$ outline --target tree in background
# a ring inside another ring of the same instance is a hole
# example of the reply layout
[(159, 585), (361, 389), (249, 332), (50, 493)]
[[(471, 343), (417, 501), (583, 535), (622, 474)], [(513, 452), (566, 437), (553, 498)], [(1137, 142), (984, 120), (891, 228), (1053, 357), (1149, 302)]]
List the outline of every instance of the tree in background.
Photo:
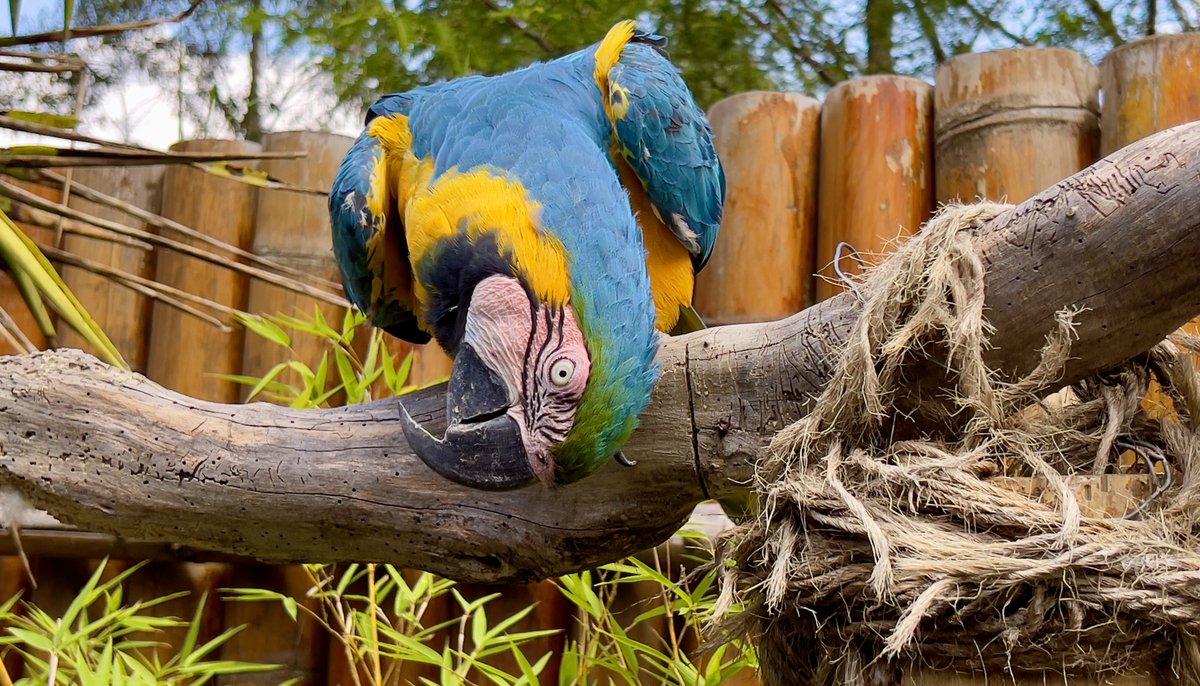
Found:
[[(1062, 46), (1077, 49), (1096, 61), (1119, 44), (1162, 30), (1191, 30), (1200, 22), (1197, 0), (1042, 0), (637, 0), (210, 0), (178, 28), (84, 44), (86, 49), (109, 51), (90, 91), (92, 98), (134, 75), (146, 76), (173, 95), (181, 120), (191, 121), (201, 133), (229, 133), (255, 140), (289, 114), (291, 125), (325, 129), (340, 115), (356, 115), (377, 96), (467, 74), (504, 72), (536, 60), (553, 58), (597, 41), (618, 19), (633, 16), (641, 26), (669, 36), (669, 51), (703, 105), (747, 89), (778, 88), (818, 94), (840, 81), (862, 74), (897, 73), (930, 78), (937, 63), (960, 53), (1026, 45)], [(188, 0), (96, 0), (77, 4), (76, 25), (110, 23), (183, 10)]]

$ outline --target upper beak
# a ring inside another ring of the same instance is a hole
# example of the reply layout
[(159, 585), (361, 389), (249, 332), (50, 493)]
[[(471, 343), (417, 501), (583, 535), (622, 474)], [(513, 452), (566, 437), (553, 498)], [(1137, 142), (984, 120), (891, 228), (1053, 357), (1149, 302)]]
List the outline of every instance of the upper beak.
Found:
[(402, 404), (401, 421), (406, 438), (416, 454), (427, 466), (448, 479), (467, 486), (489, 490), (504, 490), (517, 488), (538, 481), (531, 467), (517, 422), (506, 413), (509, 408), (508, 392), (503, 382), (479, 357), (470, 346), (466, 344), (457, 353), (447, 392), (447, 415), (449, 424), (442, 439), (435, 438), (411, 417)]

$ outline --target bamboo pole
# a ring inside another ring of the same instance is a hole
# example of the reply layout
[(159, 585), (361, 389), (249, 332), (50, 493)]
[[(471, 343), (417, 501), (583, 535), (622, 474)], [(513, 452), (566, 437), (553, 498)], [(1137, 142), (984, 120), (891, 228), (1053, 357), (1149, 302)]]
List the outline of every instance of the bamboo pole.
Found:
[[(934, 206), (932, 160), (933, 102), (931, 85), (918, 79), (896, 76), (868, 76), (844, 82), (831, 89), (822, 108), (818, 205), (817, 264), (820, 268), (816, 292), (819, 301), (843, 291), (832, 267), (837, 245), (846, 241), (869, 262), (877, 261), (871, 256), (884, 253), (891, 240), (914, 231), (930, 216)], [(847, 274), (860, 271), (853, 260), (845, 259), (840, 264)]]
[(727, 191), (723, 221), (717, 243), (707, 267), (697, 278), (695, 307), (708, 325), (772, 320), (797, 312), (814, 301), (813, 284), (816, 215), (817, 157), (819, 145), (820, 102), (800, 94), (756, 91), (728, 97), (712, 106), (707, 114), (714, 133), (716, 147), (726, 173)]
[[(333, 257), (328, 212), (325, 197), (282, 191), (261, 191), (259, 198), (252, 251), (257, 255), (328, 280), (340, 280)], [(328, 188), (353, 140), (348, 137), (330, 133), (297, 131), (266, 134), (263, 140), (264, 151), (305, 151), (305, 158), (268, 160), (261, 167), (273, 177), (304, 187)], [(346, 309), (255, 279), (249, 282), (247, 310), (252, 314), (271, 315), (282, 314), (310, 320), (319, 308), (326, 321), (336, 328), (340, 326)], [(328, 343), (313, 335), (300, 332), (290, 332), (292, 343), (290, 352), (259, 336), (246, 334), (242, 370), (243, 375), (261, 377), (277, 363), (295, 360), (315, 369)], [(294, 385), (300, 377), (289, 369), (279, 380)], [(244, 388), (243, 397), (251, 389)]]
[[(165, 386), (194, 397), (225, 402), (234, 402), (240, 397), (240, 386), (215, 376), (240, 372), (244, 330), (222, 331), (157, 301), (154, 305), (146, 375)], [(252, 242), (257, 190), (247, 185), (210, 175), (188, 167), (174, 167), (165, 172), (161, 213), (166, 217), (199, 230), (244, 249), (249, 249)], [(246, 304), (247, 276), (172, 251), (162, 250), (157, 254), (156, 279), (171, 286), (198, 294), (229, 307), (244, 309)], [(171, 149), (187, 152), (257, 153), (261, 147), (257, 143), (221, 140), (196, 140), (178, 143)]]
[(936, 202), (975, 202), (978, 198), (1019, 203), (1098, 159), (1099, 135), (1099, 70), (1078, 53), (1060, 48), (1022, 48), (959, 56), (942, 64), (937, 71), (935, 89)]
[(1101, 152), (1107, 154), (1158, 131), (1200, 118), (1200, 33), (1184, 33), (1175, 35), (1159, 35), (1132, 42), (1113, 50), (1101, 63), (1101, 85), (1104, 95), (1101, 123)]
[[(145, 295), (120, 284), (109, 278), (78, 266), (63, 265), (61, 276), (135, 371), (145, 370), (149, 339), (151, 300)], [(162, 181), (165, 170), (162, 166), (85, 168), (74, 171), (74, 180), (156, 214), (161, 206)], [(144, 249), (67, 233), (63, 240), (63, 249), (85, 259), (144, 278), (152, 277), (154, 268), (152, 253)], [(129, 224), (147, 231), (154, 231), (151, 227), (121, 211), (94, 203), (72, 194), (68, 206), (107, 219)], [(59, 326), (55, 346), (87, 348), (84, 338), (70, 328)]]
[[(1111, 52), (1101, 63), (1101, 85), (1104, 97), (1101, 119), (1101, 151), (1107, 154), (1163, 129), (1200, 119), (1200, 33), (1153, 36), (1124, 45)], [(1170, 402), (1153, 388), (1145, 402), (1152, 405), (1164, 406)], [(1200, 335), (1200, 319), (1194, 319), (1182, 328), (1190, 333)]]

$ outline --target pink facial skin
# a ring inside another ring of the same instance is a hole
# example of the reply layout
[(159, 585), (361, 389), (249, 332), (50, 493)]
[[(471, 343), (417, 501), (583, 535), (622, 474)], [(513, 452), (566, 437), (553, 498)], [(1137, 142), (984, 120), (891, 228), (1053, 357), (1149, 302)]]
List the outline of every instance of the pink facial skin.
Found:
[(577, 321), (569, 304), (560, 309), (541, 304), (534, 308), (525, 289), (512, 277), (490, 276), (476, 286), (468, 312), (462, 344), (471, 346), (483, 362), (501, 378), (508, 391), (509, 409), (507, 414), (517, 422), (532, 469), (541, 481), (551, 484), (554, 474), (553, 448), (564, 440), (571, 428), (590, 373), (590, 357)]

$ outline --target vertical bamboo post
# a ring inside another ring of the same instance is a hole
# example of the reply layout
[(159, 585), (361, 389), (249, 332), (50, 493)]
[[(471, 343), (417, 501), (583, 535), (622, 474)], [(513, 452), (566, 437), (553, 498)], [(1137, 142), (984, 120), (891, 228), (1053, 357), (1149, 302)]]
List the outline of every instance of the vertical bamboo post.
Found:
[[(1104, 95), (1101, 116), (1101, 153), (1105, 155), (1153, 133), (1179, 124), (1200, 120), (1200, 32), (1172, 35), (1159, 35), (1132, 42), (1113, 50), (1101, 63), (1101, 87)], [(1153, 389), (1143, 402), (1149, 407), (1167, 407), (1171, 401), (1163, 394)], [(1182, 328), (1192, 334), (1200, 334), (1200, 319), (1194, 319)]]
[[(220, 402), (236, 402), (240, 395), (240, 386), (215, 376), (221, 374), (237, 374), (241, 369), (244, 332), (239, 326), (225, 332), (170, 306), (157, 302), (153, 306), (152, 324), (146, 375), (164, 386), (193, 397)], [(235, 181), (217, 177), (187, 166), (173, 166), (165, 173), (162, 202), (162, 215), (247, 251), (251, 248), (257, 192), (255, 188)], [(245, 309), (247, 278), (226, 268), (167, 250), (160, 250), (157, 256), (156, 277), (158, 281), (234, 308)], [(223, 140), (196, 140), (177, 143), (172, 150), (195, 152), (256, 153), (261, 149), (257, 143)]]
[[(132, 369), (139, 372), (145, 369), (149, 339), (151, 300), (146, 296), (115, 282), (109, 278), (78, 267), (63, 265), (62, 278), (112, 341)], [(162, 166), (83, 168), (74, 171), (74, 181), (156, 214), (160, 211), (162, 181), (165, 170)], [(66, 234), (63, 239), (64, 250), (94, 262), (145, 278), (152, 277), (154, 266), (152, 252), (107, 241)], [(153, 230), (144, 222), (115, 209), (72, 196), (68, 204), (73, 208), (101, 218), (112, 220), (145, 230)], [(56, 337), (56, 346), (88, 349), (86, 341), (72, 329), (60, 324)]]
[[(932, 167), (933, 87), (915, 78), (895, 76), (868, 76), (841, 83), (831, 89), (822, 108), (819, 182), (817, 263), (820, 268), (816, 291), (819, 301), (843, 290), (832, 268), (837, 244), (846, 241), (870, 262), (872, 254), (883, 253), (890, 240), (916, 231), (932, 212), (934, 183)], [(846, 273), (858, 272), (853, 260), (844, 259), (841, 266)]]
[(977, 198), (1018, 203), (1098, 160), (1099, 134), (1099, 70), (1080, 54), (1060, 48), (1023, 48), (961, 55), (938, 66), (935, 85), (935, 161), (937, 202), (974, 202)]
[(1132, 42), (1113, 50), (1101, 63), (1101, 85), (1104, 95), (1101, 123), (1101, 154), (1105, 155), (1150, 134), (1176, 125), (1200, 119), (1200, 32), (1171, 35), (1159, 35)]
[(757, 91), (731, 96), (711, 106), (708, 116), (728, 182), (723, 222), (712, 257), (697, 279), (695, 304), (697, 310), (709, 325), (771, 320), (795, 313), (813, 302), (814, 247), (816, 230), (816, 182), (820, 102), (800, 94)]
[[(327, 201), (324, 196), (304, 195), (288, 191), (268, 190), (259, 193), (253, 244), (255, 254), (335, 282), (341, 281), (333, 256)], [(266, 134), (263, 139), (263, 150), (269, 152), (301, 151), (307, 154), (302, 158), (264, 160), (261, 168), (273, 177), (307, 188), (328, 189), (352, 141), (349, 137), (331, 133), (296, 131)], [(344, 313), (343, 309), (259, 280), (250, 280), (247, 309), (250, 313), (265, 315), (283, 314), (307, 319), (312, 317), (318, 306), (327, 321), (334, 327), (340, 326)], [(309, 334), (292, 332), (292, 353), (288, 353), (272, 342), (248, 333), (245, 337), (242, 371), (244, 375), (260, 377), (278, 362), (294, 359), (315, 368), (327, 343)], [(289, 370), (281, 381), (295, 381), (296, 375)]]

